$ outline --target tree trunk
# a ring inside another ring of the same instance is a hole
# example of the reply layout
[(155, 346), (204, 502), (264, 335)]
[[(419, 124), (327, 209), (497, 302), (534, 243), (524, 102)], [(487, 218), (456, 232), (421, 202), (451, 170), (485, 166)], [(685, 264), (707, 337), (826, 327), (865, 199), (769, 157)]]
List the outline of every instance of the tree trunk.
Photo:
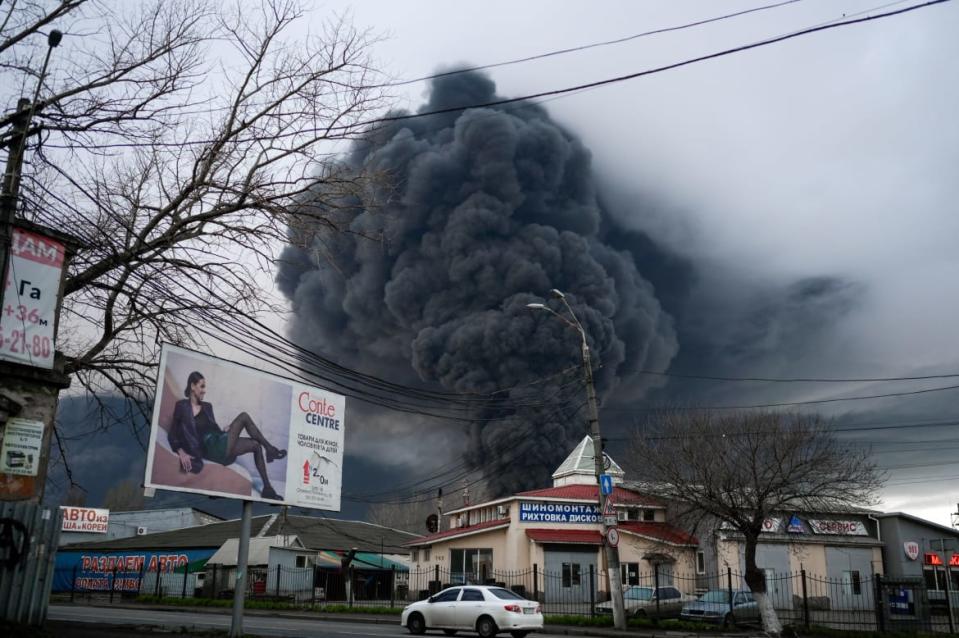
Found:
[(782, 625), (774, 608), (772, 599), (767, 595), (765, 577), (765, 573), (757, 566), (755, 558), (758, 539), (758, 534), (745, 534), (745, 541), (744, 555), (745, 563), (745, 581), (751, 590), (759, 608), (764, 631), (771, 636), (779, 636), (782, 632)]

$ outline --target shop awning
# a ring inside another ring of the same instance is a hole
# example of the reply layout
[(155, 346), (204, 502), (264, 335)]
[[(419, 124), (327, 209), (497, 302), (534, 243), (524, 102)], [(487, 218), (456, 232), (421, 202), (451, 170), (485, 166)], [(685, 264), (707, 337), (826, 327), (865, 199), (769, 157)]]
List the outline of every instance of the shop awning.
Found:
[(602, 537), (600, 532), (595, 530), (570, 530), (552, 529), (532, 528), (526, 530), (526, 536), (535, 542), (540, 543), (580, 544), (593, 545), (602, 545)]

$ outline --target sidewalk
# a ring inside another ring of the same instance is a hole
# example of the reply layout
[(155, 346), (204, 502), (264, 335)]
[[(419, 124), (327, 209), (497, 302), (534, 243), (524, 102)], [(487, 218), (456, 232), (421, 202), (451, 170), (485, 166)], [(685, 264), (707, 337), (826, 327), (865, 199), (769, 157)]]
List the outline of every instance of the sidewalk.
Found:
[[(610, 628), (545, 624), (543, 633), (573, 636), (593, 636), (601, 638), (681, 638), (685, 636), (693, 637), (726, 638), (747, 638), (765, 636), (761, 631), (736, 632), (732, 633), (718, 632), (699, 633), (686, 631), (665, 630), (654, 628), (630, 629), (623, 631)], [(350, 622), (389, 625), (399, 625), (400, 615), (349, 613), (334, 613), (255, 609), (244, 609), (244, 616), (270, 617), (326, 621), (331, 622)], [(110, 604), (100, 603), (90, 603), (77, 606), (92, 607), (105, 607), (129, 609), (143, 609), (155, 611), (185, 612), (210, 614), (229, 615), (231, 610), (225, 607), (214, 607), (119, 603)], [(71, 603), (57, 603), (64, 606)]]

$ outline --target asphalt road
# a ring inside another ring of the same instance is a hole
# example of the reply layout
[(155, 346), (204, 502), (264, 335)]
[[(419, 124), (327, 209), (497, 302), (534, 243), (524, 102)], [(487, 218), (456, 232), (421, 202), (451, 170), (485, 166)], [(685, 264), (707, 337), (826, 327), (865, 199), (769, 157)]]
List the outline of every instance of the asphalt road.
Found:
[[(230, 614), (200, 613), (188, 611), (167, 611), (98, 607), (51, 605), (48, 611), (48, 619), (57, 621), (160, 627), (170, 630), (208, 630), (213, 629), (230, 630)], [(376, 624), (247, 615), (244, 619), (244, 633), (265, 636), (275, 636), (304, 638), (342, 636), (380, 638), (385, 636), (400, 637), (409, 636), (408, 632), (398, 624), (398, 617), (395, 624)], [(441, 631), (429, 631), (427, 636), (444, 636)], [(536, 633), (535, 636), (546, 638), (555, 634)], [(509, 638), (509, 634), (503, 634), (504, 638)]]

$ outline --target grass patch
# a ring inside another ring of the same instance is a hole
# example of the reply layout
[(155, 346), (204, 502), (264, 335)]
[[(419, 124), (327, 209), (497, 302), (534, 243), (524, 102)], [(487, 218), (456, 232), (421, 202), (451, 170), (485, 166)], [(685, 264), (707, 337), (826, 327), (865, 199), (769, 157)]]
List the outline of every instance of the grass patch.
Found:
[[(267, 600), (246, 600), (244, 605), (246, 609), (301, 611), (321, 613), (342, 613), (392, 615), (400, 615), (403, 607), (386, 607), (350, 606), (346, 604), (331, 604), (319, 605), (299, 604), (281, 601)], [(136, 601), (140, 603), (185, 607), (204, 607), (231, 608), (233, 603), (232, 599), (179, 598), (173, 597), (160, 597), (149, 595), (137, 597)]]

